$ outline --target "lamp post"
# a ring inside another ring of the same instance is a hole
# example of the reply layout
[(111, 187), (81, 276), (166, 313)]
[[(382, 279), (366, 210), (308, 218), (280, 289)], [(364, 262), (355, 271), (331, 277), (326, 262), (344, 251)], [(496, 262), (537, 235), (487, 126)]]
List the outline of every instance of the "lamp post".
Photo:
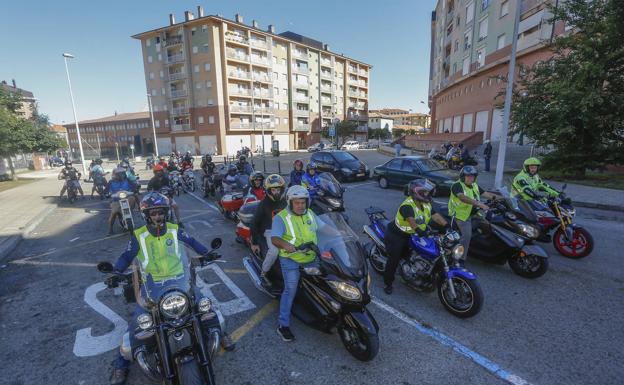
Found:
[(154, 144), (154, 149), (156, 157), (160, 157), (159, 156), (156, 133), (153, 113), (151, 99), (151, 95), (147, 94), (148, 99), (148, 103), (150, 114), (152, 127)]
[(68, 53), (63, 53), (62, 55), (64, 59), (70, 94), (76, 130), (79, 147), (82, 165), (84, 175), (88, 175), (86, 164), (86, 160), (84, 156), (83, 148), (81, 138), (76, 110), (70, 78), (67, 61), (68, 58), (74, 58), (74, 56)]

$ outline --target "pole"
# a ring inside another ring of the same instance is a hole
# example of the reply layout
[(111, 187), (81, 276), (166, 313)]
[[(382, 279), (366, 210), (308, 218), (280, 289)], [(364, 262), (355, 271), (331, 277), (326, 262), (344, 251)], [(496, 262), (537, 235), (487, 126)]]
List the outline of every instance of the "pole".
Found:
[(521, 0), (516, 0), (516, 10), (514, 24), (514, 30), (512, 40), (512, 48), (509, 63), (509, 68), (507, 82), (502, 126), (497, 161), (494, 187), (499, 190), (503, 185), (504, 162), (505, 162), (507, 138), (509, 126), (511, 107), (513, 86), (515, 71), (517, 44), (517, 39), (521, 7)]
[(102, 157), (101, 150), (101, 146), (100, 142), (99, 133), (96, 133), (97, 142), (98, 146), (98, 151), (100, 159)]
[(158, 150), (156, 133), (155, 129), (154, 118), (152, 108), (151, 99), (151, 95), (147, 94), (148, 99), (148, 103), (151, 119), (152, 129), (153, 131), (154, 149), (156, 157), (159, 157), (159, 153)]
[(116, 154), (117, 156), (118, 164), (120, 163), (119, 150), (119, 143), (117, 142), (115, 142)]
[(68, 57), (73, 58), (73, 56), (68, 54), (63, 54), (69, 88), (70, 95), (75, 123), (81, 158), (82, 166), (84, 174), (82, 175), (88, 175), (86, 165), (86, 158), (85, 160), (83, 149), (79, 126), (73, 94), (68, 67), (67, 60)]

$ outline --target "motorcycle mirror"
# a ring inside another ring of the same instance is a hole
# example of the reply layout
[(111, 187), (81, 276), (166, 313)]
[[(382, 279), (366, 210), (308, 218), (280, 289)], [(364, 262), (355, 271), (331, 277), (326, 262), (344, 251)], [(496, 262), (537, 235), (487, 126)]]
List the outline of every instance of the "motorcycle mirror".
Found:
[(98, 271), (102, 272), (103, 273), (109, 273), (113, 272), (113, 265), (109, 262), (99, 262), (97, 266)]
[(221, 238), (214, 238), (211, 243), (211, 247), (214, 251), (215, 250), (221, 247), (222, 243), (222, 242)]
[(564, 183), (563, 187), (562, 185), (562, 191), (566, 189), (567, 187), (567, 183)]

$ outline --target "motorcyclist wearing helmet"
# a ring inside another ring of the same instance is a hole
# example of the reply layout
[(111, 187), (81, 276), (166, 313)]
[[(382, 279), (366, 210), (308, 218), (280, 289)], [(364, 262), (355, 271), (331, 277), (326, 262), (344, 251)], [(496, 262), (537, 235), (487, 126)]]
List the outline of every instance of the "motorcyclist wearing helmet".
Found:
[(168, 163), (167, 167), (167, 171), (170, 172), (177, 171), (179, 172), (180, 170), (178, 166), (177, 160), (175, 158), (171, 158)]
[(93, 197), (98, 185), (107, 185), (107, 182), (104, 176), (105, 172), (102, 166), (103, 160), (98, 158), (93, 161), (93, 165), (90, 170), (91, 175), (93, 180), (93, 184), (91, 194), (91, 199)]
[(241, 174), (245, 174), (251, 176), (254, 170), (251, 164), (247, 162), (247, 159), (245, 155), (241, 155), (239, 158), (238, 163), (237, 161), (236, 166), (238, 170)]
[(134, 168), (131, 165), (128, 158), (126, 156), (120, 164), (119, 167), (121, 167), (125, 170), (128, 181), (133, 184), (134, 188), (135, 188), (134, 192), (138, 195), (140, 187), (140, 186), (138, 182), (138, 176), (135, 172)]
[(259, 171), (255, 171), (251, 176), (249, 180), (249, 185), (245, 187), (243, 192), (245, 197), (253, 193), (257, 200), (263, 200), (265, 197), (264, 179), (264, 175)]
[(210, 189), (208, 185), (209, 178), (213, 177), (214, 171), (216, 166), (212, 159), (211, 155), (207, 154), (203, 158), (200, 166), (204, 173), (203, 179), (204, 191), (204, 197), (208, 197), (209, 194), (215, 196), (214, 183)]
[(538, 174), (539, 168), (541, 165), (541, 161), (534, 157), (524, 160), (523, 169), (516, 175), (512, 184), (512, 196), (519, 196), (526, 201), (535, 209), (537, 205), (541, 205), (536, 200), (538, 201), (545, 196), (555, 197), (559, 197), (560, 193), (545, 182), (541, 180)]
[(222, 180), (222, 185), (224, 193), (228, 193), (236, 189), (239, 184), (240, 178), (239, 179), (238, 169), (236, 165), (230, 164), (227, 169), (227, 173)]
[(460, 172), (460, 179), (451, 186), (451, 191), (448, 205), (449, 215), (455, 217), (455, 222), (460, 230), (461, 236), (460, 242), (464, 249), (464, 253), (461, 259), (461, 264), (466, 259), (470, 242), (472, 235), (472, 227), (471, 218), (477, 211), (477, 209), (488, 210), (488, 206), (480, 201), (481, 196), (487, 199), (497, 199), (496, 195), (485, 191), (477, 185), (476, 181), (478, 174), (478, 170), (473, 166), (464, 166)]
[(293, 165), (293, 169), (290, 174), (290, 178), (289, 182), (288, 187), (290, 187), (294, 185), (301, 185), (302, 183), (302, 178), (304, 174), (303, 167), (303, 161), (300, 159), (298, 159), (294, 161)]
[[(164, 188), (169, 188), (170, 184), (170, 180), (165, 172), (165, 170), (160, 163), (155, 165), (153, 169), (154, 176), (149, 180), (147, 187), (147, 191), (159, 192)], [(181, 221), (179, 207), (173, 198), (170, 198), (170, 205), (174, 212), (177, 223), (179, 227), (184, 228), (184, 226)]]
[[(111, 180), (109, 181), (105, 191), (106, 195), (110, 195), (122, 191), (132, 192), (136, 189), (133, 183), (127, 179), (126, 170), (121, 167), (117, 167), (113, 172)], [(114, 221), (117, 215), (121, 215), (121, 208), (119, 202), (111, 201), (111, 213), (108, 220), (108, 235), (113, 235), (113, 227)], [(137, 201), (135, 196), (132, 195), (127, 197), (131, 209), (137, 207)]]
[(285, 190), (285, 181), (279, 174), (272, 174), (267, 177), (264, 182), (264, 186), (266, 193), (265, 197), (258, 205), (250, 227), (252, 238), (251, 248), (254, 253), (258, 254), (265, 251), (266, 253), (262, 267), (261, 277), (263, 285), (268, 289), (271, 285), (266, 277), (266, 273), (271, 269), (278, 256), (278, 250), (271, 241), (271, 232), (272, 222), (275, 215), (286, 207)]
[(194, 161), (194, 159), (192, 155), (191, 151), (186, 151), (186, 152), (183, 158), (183, 162), (185, 161), (192, 164)]
[(450, 227), (445, 219), (439, 214), (435, 212), (431, 204), (432, 197), (435, 187), (433, 183), (426, 179), (420, 178), (412, 181), (408, 184), (406, 193), (408, 196), (401, 204), (397, 210), (394, 221), (389, 224), (385, 234), (384, 243), (389, 256), (385, 269), (384, 276), (384, 291), (387, 295), (392, 293), (396, 270), (399, 263), (402, 259), (407, 257), (410, 249), (409, 244), (410, 238), (413, 234), (417, 234), (422, 237), (428, 235), (429, 230), (428, 225), (432, 219), (438, 225), (450, 231)]
[(160, 156), (157, 164), (164, 168), (165, 169), (167, 168), (168, 164), (165, 157), (164, 156)]
[(329, 227), (310, 210), (310, 197), (308, 191), (302, 186), (295, 185), (289, 188), (286, 193), (287, 201), (287, 207), (278, 213), (274, 218), (272, 223), (271, 238), (273, 245), (279, 249), (280, 262), (284, 283), (284, 289), (281, 295), (278, 321), (279, 325), (277, 331), (284, 341), (289, 342), (295, 338), (289, 327), (290, 323), (290, 313), (300, 277), (300, 268), (316, 264), (316, 256), (314, 252), (297, 251), (297, 247), (309, 242), (317, 244), (317, 232)]
[(71, 160), (65, 160), (65, 166), (60, 172), (58, 176), (58, 180), (65, 180), (65, 182), (60, 193), (59, 198), (62, 200), (65, 193), (70, 183), (74, 185), (81, 195), (82, 198), (84, 195), (80, 182), (81, 173), (74, 167)]
[(305, 187), (309, 192), (311, 201), (315, 201), (314, 200), (317, 194), (318, 189), (320, 185), (320, 180), (319, 176), (316, 171), (317, 171), (317, 166), (315, 162), (309, 162), (306, 166), (306, 173), (302, 176), (301, 181), (301, 185)]
[[(137, 259), (142, 274), (153, 271), (157, 271), (161, 281), (171, 277), (177, 276), (184, 247), (170, 247), (171, 244), (181, 242), (201, 255), (207, 254), (209, 250), (177, 225), (169, 222), (169, 199), (156, 192), (150, 192), (141, 201), (141, 213), (145, 219), (146, 225), (134, 231), (125, 250), (115, 263), (114, 269), (115, 273), (122, 273)], [(130, 361), (124, 359), (119, 350), (113, 363), (113, 368), (110, 378), (110, 385), (121, 385), (125, 383), (128, 373)], [(148, 311), (138, 304), (143, 301), (137, 301), (134, 313), (128, 326), (128, 330), (132, 345), (134, 345), (134, 332), (137, 328), (136, 320), (139, 315)], [(227, 350), (231, 350), (235, 347), (230, 337), (223, 331), (222, 338), (223, 347)], [(145, 295), (141, 289), (141, 296)], [(160, 282), (157, 277), (156, 282)]]

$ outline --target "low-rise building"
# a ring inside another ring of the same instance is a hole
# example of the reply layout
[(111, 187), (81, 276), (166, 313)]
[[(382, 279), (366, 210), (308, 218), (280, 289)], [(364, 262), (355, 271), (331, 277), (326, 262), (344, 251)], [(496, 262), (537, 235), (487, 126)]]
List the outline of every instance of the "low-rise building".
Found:
[(32, 92), (17, 87), (15, 80), (12, 80), (12, 84), (9, 84), (5, 81), (0, 82), (0, 88), (1, 88), (10, 95), (20, 96), (22, 102), (21, 107), (17, 112), (26, 119), (30, 119), (35, 111), (36, 109), (36, 100)]
[(369, 129), (384, 129), (390, 132), (393, 130), (394, 120), (389, 116), (384, 115), (380, 113), (374, 112), (369, 112), (368, 125)]

